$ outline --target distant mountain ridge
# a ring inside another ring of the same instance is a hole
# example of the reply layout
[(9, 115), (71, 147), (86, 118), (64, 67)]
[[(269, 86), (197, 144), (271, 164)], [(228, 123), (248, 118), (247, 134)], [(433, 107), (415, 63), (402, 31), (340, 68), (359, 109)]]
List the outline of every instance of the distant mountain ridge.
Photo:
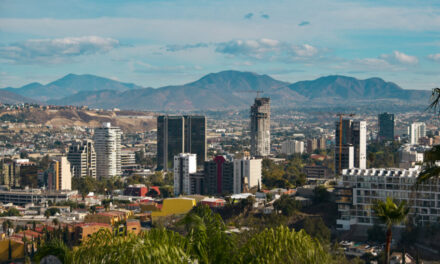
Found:
[[(115, 108), (138, 110), (212, 110), (241, 109), (249, 107), (255, 97), (257, 91), (264, 91), (263, 96), (270, 96), (272, 107), (292, 107), (302, 105), (342, 105), (359, 101), (365, 102), (377, 100), (388, 100), (392, 102), (405, 102), (417, 104), (428, 103), (430, 91), (420, 90), (406, 90), (391, 82), (387, 82), (379, 78), (372, 78), (361, 80), (351, 77), (336, 75), (323, 77), (313, 80), (290, 83), (277, 80), (267, 75), (229, 70), (206, 75), (198, 80), (182, 85), (167, 86), (158, 88), (144, 88), (140, 86), (91, 75), (80, 75), (70, 74), (60, 79), (46, 85), (34, 83), (16, 89), (12, 88), (3, 89), (3, 91), (11, 91), (27, 97), (43, 100), (50, 104), (63, 105), (84, 105), (97, 108)], [(427, 99), (421, 102), (423, 98)]]
[(83, 91), (96, 91), (108, 89), (108, 90), (123, 91), (129, 89), (137, 89), (144, 88), (130, 83), (124, 83), (110, 79), (93, 75), (85, 74), (83, 75), (69, 74), (47, 85), (43, 85), (39, 83), (32, 83), (19, 88), (6, 88), (5, 90), (24, 96), (38, 100), (44, 101), (52, 99), (59, 99), (70, 96)]

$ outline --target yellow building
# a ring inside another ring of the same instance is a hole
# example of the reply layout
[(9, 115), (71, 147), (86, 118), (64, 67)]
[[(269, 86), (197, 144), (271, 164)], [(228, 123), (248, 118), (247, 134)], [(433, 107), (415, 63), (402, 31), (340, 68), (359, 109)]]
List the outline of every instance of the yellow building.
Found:
[[(12, 259), (24, 258), (24, 245), (21, 241), (19, 242), (14, 240), (10, 240), (11, 241), (12, 255)], [(9, 239), (5, 240), (0, 241), (0, 262), (4, 262), (8, 261), (9, 255)]]
[(173, 215), (185, 214), (189, 212), (195, 205), (196, 207), (196, 200), (191, 198), (182, 197), (180, 198), (172, 198), (166, 199), (163, 201), (163, 205), (161, 210), (159, 211), (153, 211), (152, 214), (152, 219), (153, 221), (159, 217), (161, 217)]
[(122, 210), (114, 211), (102, 212), (94, 214), (90, 214), (85, 217), (85, 222), (88, 223), (103, 223), (112, 225), (117, 222), (124, 221), (122, 220), (127, 220), (129, 216), (133, 215), (133, 212), (128, 210), (124, 210), (120, 209)]

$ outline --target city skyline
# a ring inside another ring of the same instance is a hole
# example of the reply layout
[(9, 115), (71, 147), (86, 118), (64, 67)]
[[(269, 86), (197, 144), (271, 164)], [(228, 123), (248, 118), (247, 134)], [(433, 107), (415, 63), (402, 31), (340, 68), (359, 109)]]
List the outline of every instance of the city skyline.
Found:
[(349, 75), (358, 78), (379, 77), (396, 83), (406, 89), (430, 89), (438, 85), (438, 78), (434, 69), (439, 66), (440, 54), (438, 39), (440, 20), (440, 5), (434, 1), (419, 3), (388, 1), (383, 2), (323, 1), (316, 3), (282, 1), (275, 3), (241, 1), (237, 3), (230, 1), (208, 2), (171, 1), (151, 2), (127, 1), (123, 3), (88, 1), (75, 1), (59, 3), (55, 1), (34, 2), (28, 1), (5, 1), (0, 4), (0, 61), (1, 87), (11, 86), (16, 87), (35, 81), (46, 83), (69, 73), (84, 74), (94, 74), (146, 86), (156, 87), (170, 83), (179, 84), (198, 78), (208, 73), (230, 69), (269, 74), (273, 77), (291, 82), (335, 74)]

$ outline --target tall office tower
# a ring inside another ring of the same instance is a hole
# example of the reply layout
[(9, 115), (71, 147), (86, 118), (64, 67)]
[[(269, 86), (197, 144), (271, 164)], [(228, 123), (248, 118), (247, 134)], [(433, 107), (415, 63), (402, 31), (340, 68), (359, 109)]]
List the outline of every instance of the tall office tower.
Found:
[[(22, 179), (25, 174), (29, 175), (30, 174), (34, 174), (36, 177), (37, 169), (35, 163), (31, 162), (27, 159), (16, 159), (15, 161), (9, 162), (3, 164), (2, 172), (0, 180), (0, 185), (5, 185), (11, 188), (17, 188), (21, 186)], [(31, 187), (37, 187), (36, 185)]]
[(197, 159), (196, 154), (185, 153), (181, 153), (178, 155), (174, 156), (174, 193), (176, 197), (181, 194), (186, 195), (192, 194), (191, 191), (190, 178), (190, 174), (196, 173), (197, 169)]
[(206, 135), (207, 121), (205, 116), (198, 116), (193, 115), (189, 116), (184, 116), (185, 126), (185, 150), (184, 148), (185, 153), (193, 153), (197, 155), (197, 164), (202, 167), (204, 162), (207, 158), (207, 140)]
[(251, 118), (250, 137), (251, 135), (251, 155), (255, 157), (264, 157), (270, 155), (271, 146), (270, 141), (270, 98), (255, 98), (255, 101), (251, 108), (250, 114)]
[[(340, 121), (336, 122), (335, 145), (335, 170), (336, 174), (340, 174), (340, 169), (346, 169), (353, 167), (362, 169), (366, 169), (366, 138), (367, 136), (366, 121), (355, 121), (348, 119), (342, 119), (342, 131), (340, 131), (341, 127), (339, 122)], [(342, 143), (340, 146), (340, 139), (342, 139)], [(353, 162), (351, 161), (351, 157), (353, 157)], [(341, 147), (341, 153), (339, 152)], [(340, 155), (341, 157), (341, 162), (340, 159)]]
[(167, 170), (173, 167), (173, 157), (181, 153), (192, 153), (197, 155), (197, 162), (200, 167), (206, 159), (207, 154), (206, 141), (206, 116), (158, 116), (157, 123), (157, 170)]
[(96, 128), (94, 134), (94, 144), (96, 155), (96, 174), (99, 179), (103, 178), (107, 178), (121, 175), (121, 139), (122, 133), (119, 127), (112, 127), (110, 123), (104, 123), (102, 127)]
[(233, 170), (234, 163), (230, 160), (222, 156), (217, 156), (211, 161), (205, 161), (204, 166), (204, 171), (205, 177), (204, 182), (205, 192), (203, 193), (212, 195), (217, 194), (232, 194), (234, 191), (234, 168)]
[(312, 139), (308, 139), (307, 142), (307, 152), (310, 154), (314, 152), (318, 147), (318, 140), (314, 138)]
[(421, 122), (414, 122), (416, 123), (412, 123), (408, 128), (409, 131), (408, 132), (410, 139), (410, 144), (414, 145), (419, 143), (419, 139), (426, 136), (426, 127), (425, 123)]
[(385, 113), (379, 114), (378, 117), (378, 124), (379, 128), (378, 139), (381, 141), (393, 141), (394, 139), (394, 114), (390, 114), (386, 112)]
[(302, 154), (304, 151), (304, 142), (295, 140), (288, 140), (281, 143), (281, 153), (288, 155), (294, 154), (299, 153), (297, 154)]
[(70, 168), (70, 164), (66, 157), (62, 156), (64, 157), (59, 157), (51, 161), (47, 175), (47, 184), (49, 190), (71, 190), (71, 186), (72, 176)]
[(82, 142), (75, 142), (70, 146), (68, 151), (67, 158), (70, 163), (73, 177), (89, 177), (96, 178), (96, 155), (92, 140), (86, 140)]
[(233, 193), (235, 194), (245, 192), (249, 192), (250, 189), (259, 186), (261, 187), (262, 181), (261, 183), (262, 173), (262, 159), (252, 159), (246, 158), (248, 159), (233, 160), (234, 170), (234, 180)]

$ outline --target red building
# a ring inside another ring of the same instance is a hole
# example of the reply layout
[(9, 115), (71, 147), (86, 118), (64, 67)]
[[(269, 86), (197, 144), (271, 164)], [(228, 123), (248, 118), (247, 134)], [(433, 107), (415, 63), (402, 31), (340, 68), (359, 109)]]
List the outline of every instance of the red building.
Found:
[(131, 185), (124, 189), (124, 195), (129, 196), (137, 196), (144, 197), (146, 196), (148, 192), (148, 188), (144, 185), (139, 184), (135, 185)]

